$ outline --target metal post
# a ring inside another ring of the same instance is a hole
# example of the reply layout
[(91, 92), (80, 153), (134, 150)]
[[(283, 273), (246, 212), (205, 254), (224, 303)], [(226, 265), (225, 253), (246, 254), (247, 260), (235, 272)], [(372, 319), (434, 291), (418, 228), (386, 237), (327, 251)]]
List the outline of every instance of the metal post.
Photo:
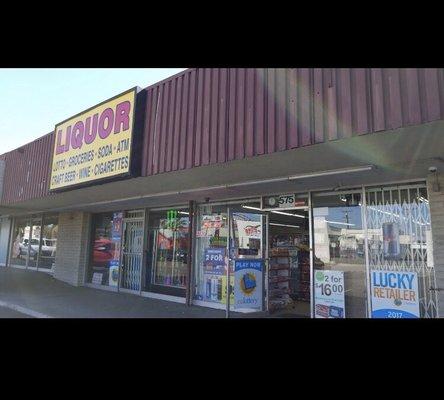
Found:
[(26, 269), (30, 268), (29, 267), (29, 261), (30, 249), (32, 230), (32, 217), (26, 221), (29, 227), (28, 238), (28, 248), (26, 258)]
[(41, 257), (42, 245), (43, 238), (44, 220), (44, 215), (42, 214), (40, 218), (40, 233), (39, 248), (37, 256), (37, 262), (36, 266), (38, 272), (39, 269), (39, 266)]
[(144, 209), (143, 229), (142, 230), (143, 234), (142, 245), (142, 251), (141, 264), (139, 280), (139, 295), (141, 295), (143, 290), (142, 288), (145, 275), (146, 268), (148, 261), (148, 245), (149, 229), (148, 231), (149, 225), (149, 209)]
[(269, 236), (269, 218), (268, 214), (262, 215), (262, 220), (265, 226), (264, 232), (265, 232), (263, 239), (263, 244), (264, 248), (262, 256), (264, 256), (263, 286), (264, 294), (263, 299), (264, 303), (263, 306), (263, 310), (268, 312), (269, 308), (268, 304), (269, 294)]
[(226, 288), (227, 292), (226, 307), (226, 318), (230, 318), (230, 294), (231, 296), (230, 289), (230, 266), (231, 262), (230, 245), (231, 236), (232, 220), (230, 208), (228, 206), (227, 210), (228, 218), (228, 226), (227, 247), (227, 258), (226, 256), (227, 264), (227, 274), (226, 272), (227, 279)]
[(315, 317), (314, 310), (315, 305), (314, 302), (314, 292), (313, 288), (314, 280), (314, 251), (313, 228), (313, 223), (312, 200), (312, 192), (308, 192), (308, 202), (309, 224), (309, 240), (310, 262), (310, 317), (313, 318)]
[(368, 237), (367, 213), (365, 186), (362, 186), (362, 203), (361, 201), (362, 207), (362, 214), (364, 229), (365, 253), (366, 275), (367, 297), (367, 317), (370, 318), (372, 317), (371, 306), (371, 291), (370, 287), (371, 283), (370, 270), (369, 260)]
[(123, 265), (126, 237), (126, 225), (125, 216), (123, 216), (122, 221), (122, 227), (121, 244), (121, 248), (119, 266), (119, 272), (118, 276), (119, 276), (118, 280), (117, 291), (120, 292), (122, 278), (123, 272)]

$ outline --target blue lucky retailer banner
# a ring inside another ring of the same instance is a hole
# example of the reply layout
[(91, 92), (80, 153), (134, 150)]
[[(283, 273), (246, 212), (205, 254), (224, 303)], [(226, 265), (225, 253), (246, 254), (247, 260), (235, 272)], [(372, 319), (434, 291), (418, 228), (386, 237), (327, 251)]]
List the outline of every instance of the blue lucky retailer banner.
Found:
[(419, 301), (418, 277), (416, 272), (395, 271), (381, 270), (371, 270), (371, 277), (372, 307), (372, 318), (420, 318)]
[(235, 273), (234, 296), (234, 309), (254, 309), (259, 311), (262, 310), (263, 304), (263, 287), (262, 283), (263, 279), (264, 264), (264, 260), (260, 259), (239, 259), (235, 261)]

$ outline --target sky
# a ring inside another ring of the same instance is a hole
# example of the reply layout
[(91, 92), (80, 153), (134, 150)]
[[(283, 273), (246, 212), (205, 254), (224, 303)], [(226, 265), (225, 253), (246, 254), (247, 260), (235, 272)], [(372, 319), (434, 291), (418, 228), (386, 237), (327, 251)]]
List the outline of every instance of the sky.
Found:
[(53, 131), (56, 124), (76, 114), (135, 86), (143, 88), (184, 70), (185, 68), (129, 68), (89, 69), (56, 68), (54, 69), (0, 69), (0, 154), (10, 151)]

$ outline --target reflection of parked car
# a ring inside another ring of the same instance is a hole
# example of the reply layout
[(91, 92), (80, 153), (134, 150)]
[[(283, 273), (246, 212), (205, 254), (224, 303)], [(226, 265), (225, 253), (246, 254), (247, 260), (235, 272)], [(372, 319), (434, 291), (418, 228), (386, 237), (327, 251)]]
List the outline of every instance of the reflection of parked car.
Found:
[(55, 257), (55, 253), (57, 244), (57, 239), (49, 239), (43, 238), (42, 240), (41, 255), (45, 257)]
[(38, 239), (31, 239), (31, 244), (29, 247), (29, 239), (25, 239), (20, 243), (19, 247), (20, 245), (19, 257), (28, 255), (28, 248), (29, 250), (29, 257), (34, 259), (35, 260), (37, 259), (40, 243)]
[[(26, 256), (28, 253), (28, 248), (30, 257), (36, 260), (39, 252), (40, 243), (40, 239), (31, 239), (30, 250), (29, 247), (29, 239), (24, 239), (19, 245), (20, 249), (19, 256)], [(56, 246), (57, 240), (55, 239), (49, 239), (43, 238), (42, 241), (41, 252), (41, 256), (46, 257), (55, 257)]]
[(95, 266), (107, 266), (109, 262), (113, 259), (114, 254), (114, 244), (111, 240), (104, 238), (96, 239), (94, 243), (93, 254), (93, 261)]

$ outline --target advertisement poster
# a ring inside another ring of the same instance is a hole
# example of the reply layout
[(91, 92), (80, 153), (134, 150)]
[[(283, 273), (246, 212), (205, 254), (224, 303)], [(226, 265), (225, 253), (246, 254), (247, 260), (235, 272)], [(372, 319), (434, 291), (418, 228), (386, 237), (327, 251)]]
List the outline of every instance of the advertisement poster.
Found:
[(243, 259), (235, 260), (235, 268), (234, 301), (234, 309), (244, 309), (246, 308), (258, 310), (262, 310), (263, 304), (263, 292), (262, 285), (264, 265), (264, 261), (257, 259), (251, 260)]
[(110, 260), (109, 275), (109, 286), (113, 286), (116, 287), (118, 286), (119, 272), (119, 260), (115, 261), (116, 260), (112, 260), (111, 262)]
[(136, 94), (136, 89), (132, 89), (56, 125), (55, 130), (55, 142), (50, 183), (50, 190), (60, 189), (101, 179), (124, 175), (130, 173), (131, 154)]
[(380, 270), (371, 270), (371, 277), (372, 314), (372, 318), (420, 318), (418, 284), (418, 277), (416, 272), (403, 272)]
[(92, 282), (94, 284), (98, 285), (102, 285), (103, 274), (101, 273), (93, 273)]
[(315, 318), (345, 318), (345, 304), (344, 273), (341, 271), (335, 271), (327, 270), (323, 271), (319, 270), (315, 272)]
[(223, 276), (208, 274), (204, 274), (205, 284), (205, 300), (213, 302), (220, 302), (222, 301), (224, 289), (223, 288)]
[(262, 238), (262, 222), (236, 220), (236, 224), (237, 223), (239, 239), (239, 248), (250, 248), (251, 239), (256, 239), (260, 241)]
[(222, 215), (216, 215), (210, 214), (212, 215), (204, 215), (202, 218), (201, 228), (202, 230), (209, 229), (219, 229), (224, 227), (225, 226), (225, 222)]
[(113, 244), (113, 257), (109, 264), (109, 286), (117, 287), (118, 285), (121, 250), (122, 227), (123, 225), (123, 212), (118, 212), (113, 214), (112, 227), (111, 236), (111, 240)]
[[(227, 297), (227, 279), (226, 275), (222, 277), (222, 289), (223, 287), (221, 303), (226, 305)], [(235, 299), (234, 294), (234, 282), (235, 278), (234, 275), (230, 275), (230, 284), (231, 288), (230, 297), (230, 305), (231, 307), (234, 303)]]
[(200, 229), (201, 230), (197, 229), (196, 237), (206, 237), (210, 238), (210, 244), (213, 246), (219, 246), (221, 247), (226, 246), (226, 238), (228, 235), (227, 218), (226, 214), (214, 214), (209, 215), (203, 215), (200, 225)]
[(204, 262), (205, 272), (214, 274), (218, 275), (222, 275), (227, 272), (225, 272), (225, 266), (226, 248), (206, 248), (204, 252)]
[[(226, 275), (217, 275), (205, 274), (205, 298), (204, 300), (208, 301), (221, 303), (226, 305), (227, 297), (227, 279)], [(230, 276), (231, 293), (230, 298), (230, 305), (232, 306), (235, 300), (234, 295), (234, 276)]]
[(398, 259), (401, 255), (399, 235), (399, 224), (390, 222), (382, 224), (383, 240), (383, 247), (384, 255), (385, 259)]

